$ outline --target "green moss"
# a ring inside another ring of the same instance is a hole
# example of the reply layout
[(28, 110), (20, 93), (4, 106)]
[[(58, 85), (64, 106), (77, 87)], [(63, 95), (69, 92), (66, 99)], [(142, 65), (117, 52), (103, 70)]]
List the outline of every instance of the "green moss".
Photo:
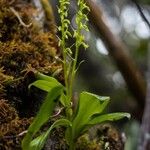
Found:
[(8, 75), (5, 75), (4, 72), (3, 68), (0, 68), (0, 97), (1, 99), (4, 95), (5, 97), (5, 92), (6, 92), (4, 88), (4, 85), (5, 83), (13, 80), (13, 77)]
[(83, 149), (90, 150), (123, 150), (124, 148), (120, 133), (118, 131), (116, 128), (109, 124), (101, 124), (103, 125), (98, 125), (90, 129), (90, 130), (88, 134), (85, 134), (79, 138), (76, 145), (77, 145), (77, 150), (85, 150)]
[[(23, 76), (23, 72), (28, 70), (32, 68), (44, 73), (51, 75), (52, 74), (56, 71), (62, 67), (61, 63), (57, 62), (56, 58), (59, 54), (59, 52), (55, 35), (49, 32), (44, 32), (38, 24), (33, 15), (36, 15), (37, 11), (36, 10), (31, 4), (27, 4), (27, 2), (19, 1), (20, 0), (17, 1), (17, 0), (12, 3), (8, 1), (1, 1), (0, 18), (0, 58), (1, 58), (0, 63), (0, 68), (1, 66), (5, 70), (5, 74), (10, 75), (16, 78)], [(24, 24), (29, 24), (31, 23), (32, 25), (28, 27), (23, 25), (19, 20), (17, 16), (12, 10), (12, 8), (13, 8), (20, 18)]]
[[(3, 95), (7, 95), (4, 98), (9, 99), (15, 103), (17, 107), (20, 107), (22, 101), (30, 101), (25, 99), (29, 99), (27, 91), (27, 86), (34, 80), (28, 80), (26, 75), (31, 71), (35, 71), (36, 70), (49, 75), (54, 75), (59, 81), (63, 82), (62, 67), (62, 63), (55, 58), (60, 57), (60, 53), (58, 47), (58, 42), (56, 36), (53, 32), (44, 32), (44, 31), (39, 24), (35, 16), (37, 16), (39, 12), (32, 5), (32, 4), (26, 1), (18, 0), (11, 0), (13, 1), (5, 0), (1, 0), (0, 3), (0, 62), (0, 67), (3, 71), (0, 70), (0, 77), (2, 76), (8, 79), (12, 78), (12, 81), (6, 84), (0, 80), (0, 95), (2, 99)], [(24, 93), (22, 95), (19, 93)], [(25, 105), (29, 104), (27, 102)], [(32, 76), (28, 76), (29, 78)], [(22, 91), (19, 90), (22, 89)], [(33, 103), (35, 102), (30, 102)]]
[[(35, 80), (34, 71), (39, 71), (45, 74), (51, 75), (55, 75), (58, 80), (63, 82), (62, 69), (62, 63), (55, 58), (60, 58), (60, 52), (58, 47), (58, 43), (55, 34), (51, 32), (45, 32), (41, 27), (36, 19), (36, 17), (39, 13), (33, 5), (29, 1), (15, 0), (0, 0), (0, 144), (0, 149), (20, 149), (20, 143), (23, 138), (17, 135), (26, 130), (30, 123), (31, 122), (30, 117), (34, 114), (33, 111), (37, 111), (36, 106), (41, 104), (40, 103), (35, 95), (31, 97), (28, 91), (28, 85)], [(9, 101), (4, 101), (3, 99), (7, 99)], [(25, 119), (23, 116), (29, 117)]]
[(14, 149), (16, 150), (21, 149), (20, 144), (21, 146), (21, 141), (23, 137), (24, 136), (19, 134), (23, 132), (26, 131), (32, 120), (32, 118), (27, 119), (27, 118), (20, 119), (15, 108), (10, 105), (7, 100), (1, 99), (0, 102), (0, 149), (4, 150), (8, 150)]
[(86, 150), (84, 149), (89, 150), (103, 150), (101, 148), (101, 144), (100, 143), (96, 141), (96, 139), (91, 140), (89, 137), (89, 134), (85, 134), (79, 138), (76, 145), (77, 145), (76, 149), (79, 150)]

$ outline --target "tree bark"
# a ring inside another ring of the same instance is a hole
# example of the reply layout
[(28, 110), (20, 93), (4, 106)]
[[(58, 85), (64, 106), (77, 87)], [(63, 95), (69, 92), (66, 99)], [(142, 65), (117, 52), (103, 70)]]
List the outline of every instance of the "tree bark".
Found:
[(140, 109), (143, 110), (145, 101), (146, 90), (146, 86), (142, 76), (140, 72), (134, 62), (132, 58), (129, 57), (128, 50), (126, 46), (112, 33), (104, 21), (102, 17), (102, 12), (99, 6), (98, 6), (91, 0), (86, 0), (87, 4), (91, 10), (89, 16), (90, 14), (90, 19), (92, 23), (98, 32), (99, 35), (107, 48), (108, 51), (110, 55), (111, 55), (119, 69), (123, 76), (129, 89), (134, 97), (135, 97), (138, 103)]
[(37, 13), (37, 16), (35, 18), (38, 22), (42, 30), (44, 26), (44, 20), (45, 16), (43, 8), (41, 3), (40, 0), (32, 0), (32, 2), (37, 9), (39, 13)]
[(150, 148), (150, 45), (149, 47), (149, 56), (148, 65), (149, 69), (148, 67), (147, 82), (147, 92), (146, 99), (146, 103), (143, 115), (141, 129), (139, 141), (138, 150), (149, 150)]

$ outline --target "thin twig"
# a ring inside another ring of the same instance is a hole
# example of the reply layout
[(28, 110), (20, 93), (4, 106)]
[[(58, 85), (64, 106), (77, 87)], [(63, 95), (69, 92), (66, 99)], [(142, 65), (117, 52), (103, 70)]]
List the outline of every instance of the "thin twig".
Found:
[(32, 23), (28, 24), (25, 24), (22, 20), (18, 12), (12, 7), (10, 7), (10, 9), (18, 19), (21, 25), (28, 28), (32, 25)]
[[(148, 68), (147, 85), (147, 90), (146, 99), (144, 111), (142, 119), (141, 130), (139, 139), (138, 150), (148, 150), (150, 147), (150, 114), (149, 116), (150, 110), (150, 63), (149, 59), (148, 59)], [(150, 30), (150, 23), (146, 17), (143, 11), (143, 8), (138, 4), (137, 0), (132, 0), (133, 4), (134, 3), (137, 8), (137, 10), (138, 10), (141, 17), (145, 23), (149, 28)], [(150, 45), (149, 47), (148, 56), (149, 57), (147, 58), (150, 58)]]
[(27, 130), (26, 130), (22, 132), (17, 135), (17, 137), (23, 136), (23, 135), (27, 133)]
[(51, 116), (52, 118), (56, 117), (61, 113), (64, 108), (65, 107), (63, 107), (59, 109), (57, 113)]
[(46, 20), (48, 23), (50, 30), (55, 34), (57, 31), (57, 27), (55, 21), (55, 19), (53, 11), (51, 4), (48, 0), (41, 0), (41, 2), (43, 9), (45, 13)]
[(27, 133), (27, 130), (26, 130), (22, 132), (17, 135), (8, 136), (4, 136), (5, 139), (13, 138), (20, 137)]
[(143, 11), (143, 8), (138, 4), (137, 0), (132, 0), (132, 1), (135, 5), (136, 6), (138, 11), (139, 11), (140, 15), (145, 23), (146, 23), (150, 30), (150, 23), (145, 15)]
[(146, 102), (144, 111), (142, 119), (141, 130), (139, 140), (138, 150), (149, 150), (150, 146), (150, 47), (149, 45), (148, 62), (148, 66), (147, 81), (147, 91)]

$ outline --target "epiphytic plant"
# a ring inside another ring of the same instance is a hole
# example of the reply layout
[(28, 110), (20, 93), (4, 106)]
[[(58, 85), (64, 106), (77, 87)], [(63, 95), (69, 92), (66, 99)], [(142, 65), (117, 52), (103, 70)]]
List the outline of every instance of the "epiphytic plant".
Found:
[[(60, 84), (57, 80), (51, 77), (44, 75), (40, 73), (35, 73), (37, 80), (31, 84), (30, 84), (29, 88), (34, 86), (48, 93), (38, 113), (33, 122), (30, 126), (26, 135), (22, 142), (22, 146), (23, 150), (41, 150), (43, 147), (47, 139), (49, 134), (51, 133), (53, 128), (60, 126), (66, 126), (65, 137), (70, 150), (74, 150), (76, 147), (76, 142), (79, 137), (88, 130), (91, 126), (107, 121), (111, 121), (118, 120), (124, 117), (130, 118), (130, 114), (126, 113), (118, 113), (102, 114), (104, 109), (105, 109), (109, 102), (109, 97), (103, 97), (87, 92), (83, 91), (80, 95), (76, 111), (75, 109), (74, 111), (71, 104), (72, 102), (73, 84), (76, 72), (78, 67), (77, 65), (79, 49), (82, 45), (85, 49), (89, 46), (84, 42), (84, 35), (82, 34), (82, 30), (88, 31), (88, 28), (86, 24), (88, 20), (87, 15), (84, 13), (90, 11), (84, 0), (77, 0), (78, 10), (76, 14), (76, 20), (75, 18), (77, 28), (72, 30), (74, 31), (73, 35), (69, 30), (70, 21), (68, 19), (68, 13), (70, 1), (68, 0), (59, 0), (60, 6), (58, 10), (60, 17), (61, 22), (61, 26), (58, 28), (61, 33), (61, 37), (59, 43), (62, 50), (63, 56), (63, 61), (62, 59), (63, 64), (65, 83), (65, 87)], [(60, 95), (60, 103), (64, 106), (65, 110), (65, 114), (59, 119), (54, 122), (47, 131), (43, 133), (39, 136), (35, 138), (35, 134), (40, 130), (41, 126), (47, 122), (50, 118), (55, 107), (56, 101)], [(74, 42), (75, 50), (74, 54), (71, 47), (67, 47), (67, 42), (68, 38), (75, 38), (75, 44)]]

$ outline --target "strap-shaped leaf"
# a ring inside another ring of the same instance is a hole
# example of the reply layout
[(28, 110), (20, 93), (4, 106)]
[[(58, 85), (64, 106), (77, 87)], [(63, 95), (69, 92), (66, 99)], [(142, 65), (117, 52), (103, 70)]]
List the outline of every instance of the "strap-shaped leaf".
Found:
[(107, 114), (96, 116), (88, 122), (88, 125), (95, 125), (103, 122), (110, 121), (116, 121), (121, 119), (125, 117), (128, 118), (130, 118), (132, 116), (128, 113), (124, 113), (120, 112), (118, 113), (113, 113)]
[(35, 73), (35, 76), (37, 80), (29, 85), (28, 87), (29, 89), (33, 86), (34, 86), (44, 91), (49, 92), (50, 91), (52, 87), (56, 86), (61, 85), (55, 78), (45, 75), (39, 72)]
[[(57, 80), (56, 80), (55, 79), (53, 83), (51, 79), (51, 82), (48, 83), (51, 83), (48, 88), (49, 88), (49, 91), (38, 113), (33, 122), (30, 126), (26, 135), (22, 142), (22, 146), (23, 150), (29, 150), (29, 144), (31, 141), (36, 132), (40, 129), (43, 124), (47, 122), (49, 118), (52, 114), (52, 112), (55, 106), (57, 97), (60, 96), (63, 89), (63, 87)], [(56, 82), (56, 81), (57, 81), (57, 85)], [(45, 88), (44, 85), (43, 87)]]
[(82, 132), (84, 128), (84, 126), (86, 126), (88, 122), (89, 122), (93, 115), (102, 113), (105, 108), (109, 102), (109, 97), (103, 97), (87, 92), (83, 92), (80, 94), (80, 98), (79, 100), (77, 112), (75, 117), (73, 121), (72, 130), (72, 136), (75, 138), (77, 138)]
[(43, 80), (54, 83), (58, 84), (59, 82), (54, 78), (43, 74), (39, 72), (38, 71), (35, 75), (35, 76), (37, 79), (38, 80)]
[(30, 89), (33, 85), (34, 86), (44, 91), (49, 92), (50, 91), (52, 87), (56, 85), (56, 83), (51, 82), (43, 80), (38, 80), (30, 84), (28, 88)]
[(60, 98), (61, 105), (62, 104), (65, 108), (67, 105), (67, 98), (65, 94), (64, 93), (63, 91)]
[(55, 121), (47, 131), (33, 140), (32, 141), (30, 144), (29, 150), (41, 150), (43, 148), (46, 141), (49, 135), (53, 129), (59, 126), (71, 126), (72, 125), (70, 121), (66, 119), (60, 119), (56, 121)]

